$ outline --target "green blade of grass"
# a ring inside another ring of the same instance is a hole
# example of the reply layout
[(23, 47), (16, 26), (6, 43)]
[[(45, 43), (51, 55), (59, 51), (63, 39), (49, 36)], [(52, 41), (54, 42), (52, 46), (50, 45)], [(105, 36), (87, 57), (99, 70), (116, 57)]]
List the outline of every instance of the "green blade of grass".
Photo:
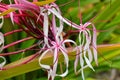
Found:
[[(101, 11), (99, 15), (97, 15), (95, 19), (92, 21), (96, 23), (97, 21), (106, 20), (108, 21), (112, 19), (115, 14), (120, 10), (119, 3), (120, 5), (120, 1), (116, 0), (111, 4), (111, 7), (109, 6), (104, 10)], [(106, 22), (104, 23), (97, 23), (96, 25), (98, 30), (99, 29), (103, 29), (105, 24), (106, 24)]]

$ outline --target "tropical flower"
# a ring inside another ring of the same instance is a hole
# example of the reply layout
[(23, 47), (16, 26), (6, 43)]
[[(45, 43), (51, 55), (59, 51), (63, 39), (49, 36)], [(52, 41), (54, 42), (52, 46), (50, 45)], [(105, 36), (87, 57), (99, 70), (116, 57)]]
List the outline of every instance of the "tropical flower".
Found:
[[(39, 58), (39, 65), (43, 68), (47, 70), (48, 74), (48, 79), (50, 79), (54, 80), (55, 76), (59, 76), (64, 77), (68, 74), (69, 61), (67, 47), (66, 48), (66, 43), (71, 43), (76, 46), (75, 47), (76, 53), (76, 57), (74, 65), (74, 69), (76, 74), (80, 72), (82, 73), (82, 76), (83, 80), (84, 80), (84, 75), (83, 71), (86, 67), (90, 67), (94, 72), (94, 70), (91, 64), (93, 60), (93, 56), (96, 63), (97, 64), (98, 64), (97, 59), (97, 55), (96, 36), (96, 30), (95, 26), (91, 22), (87, 22), (84, 24), (80, 23), (82, 24), (78, 25), (71, 21), (63, 17), (59, 8), (54, 2), (56, 0), (49, 0), (51, 1), (45, 0), (47, 1), (42, 1), (38, 2), (38, 0), (33, 0), (33, 2), (30, 2), (26, 0), (14, 0), (14, 3), (11, 2), (11, 0), (9, 5), (5, 4), (0, 4), (0, 10), (2, 13), (0, 14), (0, 18), (2, 21), (0, 24), (0, 28), (2, 27), (4, 19), (5, 18), (10, 18), (13, 24), (17, 24), (19, 27), (17, 30), (11, 31), (4, 34), (0, 33), (0, 51), (1, 51), (15, 45), (28, 40), (32, 39), (36, 39), (38, 42), (35, 44), (27, 48), (13, 52), (9, 52), (4, 54), (0, 54), (0, 59), (1, 57), (4, 61), (5, 62), (1, 63), (0, 68), (6, 63), (6, 60), (1, 56), (5, 56), (15, 54), (26, 51), (31, 49), (35, 49), (37, 46), (41, 46), (42, 43), (42, 48), (38, 48), (40, 49), (33, 55), (33, 57), (22, 63), (26, 63), (28, 62), (37, 56), (41, 56)], [(22, 31), (26, 32), (29, 36), (25, 38), (12, 43), (4, 46), (4, 36), (11, 35), (14, 33), (18, 32), (22, 32)], [(65, 23), (75, 29), (73, 32), (77, 32), (78, 34), (79, 44), (77, 45), (75, 41), (68, 39), (64, 38), (63, 32), (64, 33), (63, 29), (64, 27), (64, 23)], [(59, 58), (60, 51), (63, 56), (64, 56), (64, 61), (66, 65), (66, 69), (64, 73), (60, 74), (57, 74), (58, 62), (59, 62), (58, 58)], [(44, 63), (43, 65), (42, 61), (43, 57), (51, 51), (53, 54), (53, 64), (51, 68), (51, 66)], [(78, 62), (80, 62), (81, 69), (77, 70)], [(58, 19), (59, 23), (58, 27), (56, 24), (57, 23), (56, 19)], [(85, 64), (86, 62), (86, 66)]]
[[(95, 27), (92, 23), (88, 22), (87, 21), (84, 25), (82, 24), (81, 23), (79, 27), (78, 25), (79, 33), (79, 52), (81, 53), (76, 56), (75, 65), (75, 72), (76, 74), (80, 72), (81, 71), (83, 79), (84, 80), (84, 78), (83, 69), (87, 67), (88, 66), (89, 67), (94, 71), (95, 71), (92, 66), (91, 63), (93, 60), (92, 51), (93, 53), (96, 64), (98, 64), (97, 61), (97, 53), (96, 38), (96, 31)], [(80, 60), (81, 69), (77, 72), (76, 68), (77, 70), (78, 60)], [(92, 25), (93, 29), (93, 33), (91, 33), (89, 29), (90, 28), (86, 28), (91, 25)], [(84, 59), (87, 65), (85, 67), (84, 63)], [(91, 50), (90, 46), (91, 48), (91, 43), (92, 45), (92, 50)], [(88, 55), (88, 59), (87, 57)], [(93, 37), (92, 35), (93, 34)]]
[[(53, 8), (53, 9), (49, 6), (47, 6), (47, 10), (55, 15), (56, 17), (70, 26), (74, 27), (72, 28), (78, 29), (79, 35), (79, 53), (80, 51), (79, 55), (78, 53), (76, 54), (75, 67), (75, 72), (76, 74), (79, 73), (81, 70), (83, 79), (84, 79), (83, 69), (89, 66), (94, 72), (94, 70), (92, 66), (91, 63), (93, 60), (92, 52), (93, 52), (94, 58), (97, 65), (98, 65), (97, 58), (97, 53), (96, 38), (96, 29), (94, 25), (95, 24), (89, 23), (91, 22), (86, 22), (83, 26), (83, 24), (78, 25), (72, 22), (67, 19), (62, 17), (60, 13)], [(78, 72), (76, 70), (78, 62), (78, 59), (80, 59), (80, 62), (81, 68), (82, 69), (78, 70)], [(93, 33), (91, 33), (89, 28), (86, 28), (89, 26), (92, 25), (92, 29)], [(85, 67), (84, 62), (84, 61), (85, 59), (85, 61), (87, 64)], [(92, 46), (92, 50), (90, 48), (91, 44)], [(86, 55), (88, 54), (88, 59)], [(61, 30), (63, 29), (61, 26)], [(84, 57), (84, 59), (82, 58)]]

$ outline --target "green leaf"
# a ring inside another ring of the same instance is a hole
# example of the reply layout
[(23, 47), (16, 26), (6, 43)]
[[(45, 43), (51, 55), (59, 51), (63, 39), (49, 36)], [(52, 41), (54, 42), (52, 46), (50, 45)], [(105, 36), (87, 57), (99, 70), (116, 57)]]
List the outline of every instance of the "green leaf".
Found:
[(95, 22), (97, 27), (97, 29), (103, 29), (105, 24), (106, 24), (106, 22), (104, 23), (96, 23), (98, 21), (105, 20), (109, 21), (110, 20), (112, 19), (115, 14), (119, 11), (120, 7), (119, 8), (120, 1), (116, 0), (112, 3), (112, 6), (111, 7), (109, 6), (105, 9), (101, 11), (99, 15), (97, 15), (95, 19), (92, 21)]
[[(4, 70), (0, 72), (0, 78), (3, 79), (7, 79), (15, 76), (29, 72), (40, 69), (41, 67), (39, 65), (38, 58), (35, 59), (30, 62), (26, 64), (20, 65), (16, 67), (8, 69), (9, 70)], [(119, 53), (120, 55), (120, 49), (119, 51), (120, 45), (120, 44), (112, 44), (114, 45), (110, 44), (112, 45), (99, 45), (98, 47), (98, 51), (101, 53), (106, 53), (111, 51), (114, 50), (116, 51), (110, 53), (107, 58), (106, 56), (105, 58), (109, 59), (113, 57), (118, 56)], [(13, 66), (16, 65), (17, 65), (21, 63), (26, 60), (27, 60), (31, 57), (34, 55), (27, 57), (12, 63), (5, 66), (4, 68), (8, 68)], [(50, 53), (44, 57), (42, 61), (42, 63), (51, 64), (53, 55)], [(74, 55), (75, 53), (74, 51), (73, 53), (71, 48), (69, 48), (68, 51), (69, 51), (69, 55)], [(59, 58), (60, 62), (63, 62), (63, 57), (60, 53)], [(71, 61), (75, 59), (75, 56), (69, 56), (69, 58)], [(100, 62), (104, 61), (104, 59), (100, 59)]]

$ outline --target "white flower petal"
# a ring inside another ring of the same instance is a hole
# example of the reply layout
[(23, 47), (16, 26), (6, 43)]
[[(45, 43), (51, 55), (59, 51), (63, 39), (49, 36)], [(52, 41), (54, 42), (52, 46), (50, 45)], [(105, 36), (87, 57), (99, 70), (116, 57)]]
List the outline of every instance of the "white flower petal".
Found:
[(96, 36), (97, 32), (96, 34), (96, 29), (94, 25), (92, 23), (93, 29), (93, 43), (92, 41), (93, 45), (93, 49), (94, 57), (96, 64), (97, 65), (98, 65), (97, 56), (97, 34)]
[(71, 25), (71, 23), (65, 19), (53, 8), (54, 9), (48, 9), (49, 11), (55, 15), (57, 16), (55, 17), (57, 17), (64, 22), (70, 26), (75, 27), (73, 28), (78, 28), (74, 25)]
[[(4, 20), (3, 16), (0, 16), (0, 28), (2, 28), (4, 21)], [(1, 14), (1, 13), (0, 12), (0, 14)]]
[(85, 80), (84, 75), (83, 69), (84, 67), (84, 62), (82, 54), (80, 54), (80, 61), (81, 69), (82, 79)]
[(49, 70), (51, 69), (49, 65), (41, 64), (41, 61), (43, 57), (47, 54), (47, 52), (51, 51), (50, 50), (46, 50), (46, 51), (42, 53), (39, 59), (39, 65), (43, 68)]
[(56, 75), (57, 68), (58, 62), (58, 50), (59, 49), (55, 48), (54, 53), (53, 66), (52, 72), (50, 73), (52, 73), (51, 76), (52, 80), (54, 80), (54, 79)]
[(48, 40), (48, 16), (46, 12), (44, 15), (44, 21), (43, 28), (44, 36), (44, 40), (45, 44), (49, 47)]
[(69, 63), (68, 64), (69, 60), (67, 53), (65, 51), (67, 50), (60, 49), (63, 55), (65, 60), (64, 60), (66, 65), (66, 69), (65, 72), (59, 75), (57, 73), (57, 76), (65, 77), (68, 73), (68, 69)]
[(2, 70), (3, 67), (6, 63), (6, 59), (2, 56), (0, 56), (1, 59), (3, 59), (3, 61), (4, 62), (0, 63), (0, 67)]
[(84, 57), (87, 64), (93, 71), (95, 71), (90, 62), (87, 58), (85, 54), (84, 53)]
[(0, 31), (0, 53), (3, 49), (4, 45), (4, 36)]

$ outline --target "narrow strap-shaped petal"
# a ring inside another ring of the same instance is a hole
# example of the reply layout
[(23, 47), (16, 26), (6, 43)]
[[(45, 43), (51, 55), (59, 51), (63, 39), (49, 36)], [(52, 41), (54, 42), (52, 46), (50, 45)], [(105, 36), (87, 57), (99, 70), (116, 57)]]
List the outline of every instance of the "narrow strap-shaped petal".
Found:
[(79, 33), (79, 42), (80, 46), (83, 46), (85, 42), (85, 38), (84, 40), (85, 36), (81, 30)]
[(49, 49), (47, 50), (41, 54), (41, 56), (39, 58), (39, 65), (43, 68), (49, 70), (51, 69), (49, 65), (42, 64), (41, 61), (43, 58), (50, 50)]
[[(85, 31), (84, 30), (85, 34), (86, 38), (85, 36), (86, 40), (86, 42), (83, 50), (85, 50), (83, 52), (85, 60), (88, 66), (94, 71), (94, 70), (88, 58), (86, 57), (87, 51), (90, 47), (91, 40), (90, 40), (87, 32)], [(89, 53), (88, 52), (88, 54), (89, 54)]]
[(63, 44), (67, 42), (71, 42), (72, 43), (76, 46), (77, 46), (76, 42), (72, 40), (68, 39), (67, 39), (63, 41)]
[(83, 70), (84, 66), (84, 61), (81, 53), (80, 55), (80, 61), (81, 69), (82, 79), (85, 80), (84, 75), (84, 71), (83, 73), (84, 68)]
[(96, 29), (94, 25), (95, 24), (93, 24), (89, 22), (86, 22), (90, 25), (92, 25), (93, 29), (93, 36), (91, 37), (93, 37), (92, 41), (92, 45), (94, 57), (96, 64), (97, 65), (98, 65), (97, 56), (97, 36)]
[[(87, 48), (89, 60), (91, 63), (93, 59), (92, 50), (89, 48), (91, 47)], [(90, 43), (92, 43), (91, 38), (92, 38), (91, 34), (89, 30), (85, 31), (88, 33), (89, 37)]]
[(54, 38), (57, 32), (56, 22), (55, 15), (53, 13), (52, 20), (52, 32), (54, 36)]
[(4, 45), (4, 37), (2, 33), (0, 31), (0, 53), (3, 49)]
[[(13, 12), (10, 12), (10, 18), (12, 22), (13, 25), (14, 23)], [(13, 1), (9, 0), (10, 4), (12, 4), (12, 2)]]
[(53, 8), (54, 9), (47, 9), (55, 15), (57, 16), (55, 17), (57, 17), (64, 22), (70, 26), (73, 26), (75, 28), (79, 28), (74, 25), (70, 25), (72, 24), (65, 19)]
[[(0, 20), (1, 20), (0, 24), (0, 28), (2, 28), (4, 21), (4, 20), (3, 16), (0, 16)], [(1, 14), (1, 13), (0, 12), (0, 14)]]
[[(76, 74), (77, 72), (77, 68), (79, 56), (80, 54), (78, 52), (78, 47), (77, 49), (75, 48), (77, 50), (76, 54), (76, 58), (74, 64), (74, 70)], [(67, 40), (64, 40), (63, 44), (67, 42), (73, 43), (77, 48), (77, 46), (76, 42), (72, 41), (74, 40), (65, 39)]]
[(48, 40), (48, 16), (46, 12), (44, 15), (44, 23), (43, 28), (44, 36), (44, 40), (45, 44), (49, 47)]
[(87, 27), (92, 24), (89, 22), (87, 22), (82, 26)]
[(57, 73), (56, 77), (57, 76), (65, 77), (68, 73), (69, 60), (67, 53), (65, 51), (67, 50), (60, 49), (64, 57), (64, 61), (66, 65), (66, 69), (65, 72), (59, 75)]
[(96, 29), (94, 25), (95, 24), (92, 24), (93, 28), (93, 43), (92, 41), (93, 47), (94, 59), (95, 59), (96, 65), (98, 65), (97, 56), (97, 42), (96, 44), (97, 40), (97, 34), (96, 36), (97, 32), (96, 34)]
[(55, 48), (54, 52), (53, 56), (54, 54), (53, 63), (53, 69), (51, 70), (52, 72), (50, 73), (53, 73), (49, 75), (51, 75), (51, 79), (54, 80), (54, 79), (56, 75), (57, 68), (58, 62), (58, 48)]
[(76, 75), (77, 71), (78, 62), (80, 54), (77, 53), (76, 58), (74, 62), (74, 71)]
[[(61, 34), (63, 31), (63, 21), (61, 20), (59, 20), (59, 26), (57, 34), (57, 36), (61, 35)], [(61, 12), (59, 8), (57, 7), (55, 7), (55, 8), (60, 15), (61, 15)], [(58, 5), (53, 4), (56, 6)]]
[(17, 0), (19, 3), (25, 5), (25, 6), (35, 10), (39, 10), (39, 7), (32, 3), (26, 0)]
[(0, 68), (1, 70), (6, 63), (6, 59), (2, 56), (0, 56), (1, 59), (3, 59), (3, 62), (0, 63)]

